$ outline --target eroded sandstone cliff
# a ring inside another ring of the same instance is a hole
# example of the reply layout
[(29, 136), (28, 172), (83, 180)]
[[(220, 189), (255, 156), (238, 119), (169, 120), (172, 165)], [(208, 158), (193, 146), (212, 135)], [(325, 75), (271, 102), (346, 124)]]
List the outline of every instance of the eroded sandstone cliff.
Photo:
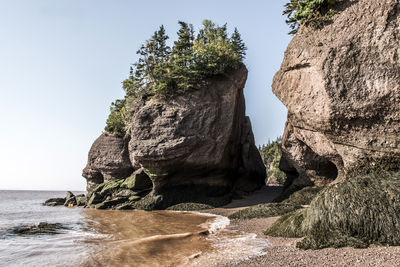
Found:
[[(124, 208), (163, 209), (178, 203), (191, 202), (215, 205), (221, 205), (230, 201), (233, 192), (244, 193), (253, 191), (263, 184), (265, 177), (265, 168), (255, 145), (249, 118), (245, 116), (245, 106), (243, 90), (247, 77), (247, 69), (243, 65), (238, 69), (225, 77), (221, 76), (210, 78), (199, 88), (171, 98), (151, 97), (137, 98), (128, 105), (132, 113), (128, 134), (124, 137), (118, 137), (105, 133), (96, 140), (89, 153), (88, 163), (82, 174), (87, 180), (88, 197), (93, 199), (89, 204), (98, 204), (104, 200), (111, 201), (116, 198), (107, 208), (124, 204)], [(137, 188), (122, 188), (121, 186), (136, 169), (141, 169), (141, 175), (150, 178), (152, 183), (151, 192), (146, 195), (139, 194)], [(113, 189), (104, 191), (104, 182)], [(131, 190), (123, 196), (120, 189)]]
[(302, 27), (287, 48), (281, 68), (274, 78), (273, 91), (288, 109), (288, 116), (283, 139), (283, 150), (285, 159), (282, 168), (288, 171), (297, 172), (295, 182), (301, 184), (326, 184), (338, 178), (344, 178), (347, 172), (358, 165), (362, 159), (380, 158), (387, 155), (400, 152), (400, 140), (398, 136), (400, 129), (400, 89), (399, 2), (395, 0), (386, 1), (348, 0), (337, 6), (338, 12), (332, 23), (319, 30)]
[(348, 0), (340, 3), (336, 8), (338, 12), (333, 18), (332, 22), (320, 29), (302, 27), (287, 48), (281, 68), (274, 78), (273, 91), (289, 110), (283, 138), (283, 156), (280, 167), (288, 176), (288, 184), (292, 187), (309, 185), (328, 186), (311, 202), (310, 207), (285, 215), (268, 230), (267, 234), (294, 237), (308, 236), (298, 245), (302, 248), (315, 248), (348, 246), (365, 247), (372, 243), (382, 244), (399, 245), (400, 240), (397, 228), (400, 217), (398, 210), (399, 195), (398, 191), (400, 159), (400, 4), (398, 0), (379, 1), (365, 0)]

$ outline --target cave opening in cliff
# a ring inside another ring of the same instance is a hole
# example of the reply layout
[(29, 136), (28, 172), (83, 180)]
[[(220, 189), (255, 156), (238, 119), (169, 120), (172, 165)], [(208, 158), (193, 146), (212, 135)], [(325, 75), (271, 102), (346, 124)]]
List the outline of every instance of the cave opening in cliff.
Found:
[(317, 174), (322, 177), (326, 177), (324, 178), (328, 180), (332, 180), (332, 181), (336, 179), (338, 175), (338, 170), (335, 164), (331, 161), (323, 157), (324, 161), (320, 162), (318, 167), (317, 170)]
[(320, 155), (317, 153), (304, 143), (303, 143), (306, 147), (304, 154), (304, 158), (308, 160), (304, 165), (307, 176), (312, 180), (314, 184), (319, 185), (325, 185), (335, 180), (338, 176), (338, 169), (336, 165), (332, 160), (332, 159), (325, 156)]

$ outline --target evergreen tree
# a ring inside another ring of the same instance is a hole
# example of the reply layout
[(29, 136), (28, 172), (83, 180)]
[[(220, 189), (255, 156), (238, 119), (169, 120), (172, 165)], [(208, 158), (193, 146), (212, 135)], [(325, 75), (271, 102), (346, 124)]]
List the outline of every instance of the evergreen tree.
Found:
[(182, 67), (188, 67), (192, 64), (194, 59), (193, 54), (193, 48), (194, 34), (193, 25), (184, 22), (179, 20), (180, 28), (178, 32), (177, 31), (178, 40), (174, 42), (174, 46), (172, 52), (172, 59), (174, 63)]
[(174, 46), (171, 53), (172, 70), (171, 77), (174, 81), (175, 89), (181, 89), (180, 91), (188, 89), (194, 86), (197, 80), (197, 72), (193, 69), (193, 65), (195, 62), (195, 56), (193, 50), (194, 33), (193, 26), (182, 21), (179, 21), (180, 28), (177, 33), (178, 36), (178, 40), (174, 42)]
[(137, 52), (139, 60), (131, 66), (128, 78), (123, 81), (122, 86), (126, 93), (125, 98), (112, 103), (109, 116), (107, 120), (106, 131), (119, 135), (123, 135), (127, 129), (125, 129), (126, 121), (129, 116), (126, 104), (131, 98), (135, 98), (141, 95), (161, 97), (173, 96), (189, 89), (198, 87), (200, 81), (215, 75), (225, 75), (230, 71), (236, 68), (241, 64), (244, 57), (246, 48), (236, 28), (230, 39), (228, 36), (226, 23), (221, 27), (206, 19), (195, 40), (193, 25), (179, 21), (180, 28), (177, 33), (178, 38), (171, 50), (167, 43), (168, 38), (163, 25), (143, 44)]
[(239, 32), (235, 26), (234, 32), (231, 37), (231, 41), (233, 48), (234, 51), (238, 54), (241, 61), (245, 58), (247, 48), (244, 43)]
[(170, 38), (166, 35), (164, 26), (162, 25), (161, 25), (158, 31), (155, 32), (152, 38), (153, 39), (155, 40), (156, 45), (156, 49), (155, 54), (157, 63), (163, 62), (167, 61), (171, 52), (171, 47), (167, 46), (166, 41)]
[(198, 71), (201, 75), (206, 77), (216, 75), (221, 75), (225, 74), (230, 70), (237, 68), (241, 61), (239, 54), (235, 52), (232, 44), (227, 37), (227, 28), (226, 24), (221, 27), (208, 20), (203, 20), (203, 28), (201, 34), (199, 34), (199, 38), (194, 41), (194, 51), (196, 55), (196, 63)]

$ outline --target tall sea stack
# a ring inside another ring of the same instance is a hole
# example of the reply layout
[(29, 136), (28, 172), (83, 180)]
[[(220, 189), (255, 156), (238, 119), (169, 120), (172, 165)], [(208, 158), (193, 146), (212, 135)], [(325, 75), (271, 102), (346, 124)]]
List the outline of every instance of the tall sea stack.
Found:
[[(229, 202), (234, 192), (241, 194), (253, 191), (262, 185), (266, 176), (264, 166), (255, 144), (249, 118), (245, 116), (245, 105), (243, 91), (247, 77), (247, 69), (243, 65), (225, 76), (217, 76), (207, 79), (199, 89), (190, 90), (171, 98), (151, 97), (139, 97), (128, 104), (131, 114), (128, 133), (124, 136), (118, 137), (105, 132), (94, 143), (89, 153), (88, 163), (82, 174), (87, 180), (88, 197), (92, 199), (89, 205), (97, 204), (101, 208), (119, 208), (164, 209), (179, 203), (190, 202), (219, 206)], [(139, 185), (147, 183), (147, 188)], [(104, 205), (104, 201), (110, 201)]]

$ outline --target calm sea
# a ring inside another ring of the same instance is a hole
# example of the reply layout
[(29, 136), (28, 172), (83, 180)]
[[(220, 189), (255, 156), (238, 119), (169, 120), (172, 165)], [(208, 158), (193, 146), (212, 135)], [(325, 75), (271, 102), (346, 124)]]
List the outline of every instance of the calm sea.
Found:
[[(200, 214), (162, 211), (119, 211), (43, 206), (42, 203), (48, 198), (65, 196), (65, 192), (35, 191), (0, 191), (0, 266), (156, 266), (219, 265), (219, 259), (227, 259), (227, 255), (231, 255), (233, 260), (237, 260), (239, 254), (245, 257), (262, 254), (262, 248), (268, 245), (265, 240), (259, 240), (250, 235), (223, 230), (230, 222), (226, 217)], [(68, 228), (55, 235), (45, 235), (23, 236), (11, 234), (9, 230), (17, 226), (41, 223), (39, 222), (59, 223)], [(212, 234), (204, 235), (204, 230), (208, 230)]]

